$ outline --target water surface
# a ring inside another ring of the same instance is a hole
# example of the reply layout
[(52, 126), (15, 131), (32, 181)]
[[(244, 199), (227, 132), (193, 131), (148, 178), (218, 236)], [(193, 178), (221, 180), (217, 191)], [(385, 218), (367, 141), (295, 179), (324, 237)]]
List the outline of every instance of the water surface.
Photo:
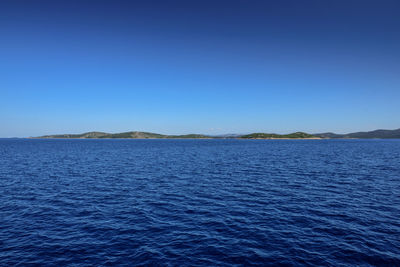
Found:
[(0, 139), (0, 266), (34, 264), (58, 266), (67, 265), (79, 266), (114, 265), (258, 265), (313, 265), (336, 266), (400, 265), (400, 140), (52, 140)]

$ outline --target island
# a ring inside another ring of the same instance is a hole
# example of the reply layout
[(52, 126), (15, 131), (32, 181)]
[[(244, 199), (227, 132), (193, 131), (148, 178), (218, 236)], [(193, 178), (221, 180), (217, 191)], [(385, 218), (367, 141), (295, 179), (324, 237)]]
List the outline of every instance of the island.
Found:
[(302, 132), (294, 132), (296, 133), (286, 134), (279, 134), (259, 133), (254, 133), (240, 136), (240, 138), (249, 139), (321, 139), (321, 137), (317, 137), (317, 136)]
[(81, 134), (70, 134), (48, 135), (42, 136), (34, 138), (49, 138), (53, 139), (57, 138), (64, 139), (198, 139), (213, 138), (210, 136), (199, 134), (173, 135), (166, 135), (148, 132), (132, 131), (129, 132), (117, 133), (93, 132), (89, 132)]
[(130, 132), (116, 133), (94, 132), (90, 132), (79, 134), (69, 134), (47, 135), (36, 137), (31, 138), (60, 139), (229, 139), (235, 138), (240, 139), (320, 139), (322, 138), (313, 135), (302, 132), (298, 132), (289, 134), (285, 134), (281, 135), (280, 134), (260, 133), (255, 133), (243, 135), (209, 135), (197, 134), (175, 135), (165, 135), (156, 133), (135, 131)]
[(168, 135), (148, 132), (134, 131), (116, 133), (96, 132), (96, 131), (79, 134), (65, 134), (47, 135), (36, 137), (31, 137), (29, 138), (42, 139), (302, 139), (306, 140), (325, 139), (400, 139), (400, 129), (393, 130), (377, 130), (366, 132), (359, 132), (344, 134), (337, 134), (329, 132), (327, 133), (323, 133), (311, 134), (303, 132), (296, 132), (288, 134), (263, 133), (239, 134), (212, 135), (198, 134), (172, 135)]

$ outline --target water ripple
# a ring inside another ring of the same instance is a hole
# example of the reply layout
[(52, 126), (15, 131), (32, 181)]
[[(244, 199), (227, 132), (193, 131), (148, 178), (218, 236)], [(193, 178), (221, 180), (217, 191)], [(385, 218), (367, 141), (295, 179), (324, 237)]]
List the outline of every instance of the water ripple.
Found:
[(167, 140), (48, 140), (0, 139), (0, 265), (61, 265), (82, 266), (105, 265), (229, 266), (236, 265), (330, 266), (369, 265), (400, 266), (400, 160), (400, 140)]

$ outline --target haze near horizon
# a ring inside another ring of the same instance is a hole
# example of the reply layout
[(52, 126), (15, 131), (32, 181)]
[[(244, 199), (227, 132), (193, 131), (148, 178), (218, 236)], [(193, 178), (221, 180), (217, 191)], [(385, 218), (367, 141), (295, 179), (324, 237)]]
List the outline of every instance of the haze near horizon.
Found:
[(142, 131), (166, 134), (217, 134), (263, 132), (284, 134), (299, 131), (311, 133), (325, 132), (346, 133), (379, 129), (396, 129), (400, 127), (400, 51), (399, 18), (400, 5), (398, 1), (42, 1), (17, 1), (0, 1), (0, 137), (21, 137), (96, 131), (111, 132)]

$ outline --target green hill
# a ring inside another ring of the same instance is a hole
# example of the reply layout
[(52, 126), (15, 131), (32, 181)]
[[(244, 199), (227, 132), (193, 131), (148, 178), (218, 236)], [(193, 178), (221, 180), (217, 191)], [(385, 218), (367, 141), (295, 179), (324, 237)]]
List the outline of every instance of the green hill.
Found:
[[(116, 133), (94, 132), (90, 132), (79, 134), (70, 134), (48, 135), (37, 137), (35, 138), (44, 138), (55, 139), (59, 138), (72, 139), (104, 139), (108, 138), (115, 139), (193, 139), (216, 138), (223, 138), (225, 137), (212, 136), (197, 134), (175, 135), (166, 135), (148, 132), (130, 131), (131, 132)], [(238, 135), (230, 138), (257, 139), (273, 139), (284, 138), (288, 139), (311, 138), (317, 138), (317, 137), (306, 133), (300, 132), (284, 135), (264, 133), (254, 133), (246, 135)]]
[(49, 135), (41, 136), (36, 138), (45, 138), (54, 139), (58, 138), (63, 139), (61, 138), (72, 139), (96, 139), (113, 138), (118, 139), (116, 138), (133, 139), (151, 139), (180, 138), (184, 138), (188, 139), (193, 138), (212, 138), (205, 135), (196, 134), (178, 135), (165, 135), (154, 133), (146, 132), (130, 131), (132, 132), (115, 133), (115, 134), (100, 132), (89, 132), (81, 134), (71, 134)]
[(317, 134), (314, 135), (324, 138), (346, 138), (367, 139), (399, 139), (400, 137), (400, 129), (390, 130), (384, 130), (380, 129), (380, 130), (369, 131), (365, 132), (359, 132), (344, 134), (325, 133)]
[(249, 139), (280, 139), (278, 138), (287, 139), (299, 139), (314, 138), (318, 138), (316, 136), (302, 132), (297, 132), (293, 133), (284, 135), (279, 134), (261, 133), (254, 133), (246, 135), (241, 136), (240, 138)]
[(80, 139), (96, 139), (113, 138), (136, 139), (190, 139), (219, 138), (229, 138), (252, 139), (315, 139), (319, 138), (323, 139), (354, 138), (366, 139), (369, 138), (400, 138), (400, 128), (395, 130), (378, 130), (367, 132), (360, 132), (345, 134), (326, 133), (314, 134), (310, 134), (302, 132), (297, 132), (289, 134), (259, 133), (255, 133), (243, 135), (227, 135), (213, 136), (198, 134), (174, 135), (166, 135), (148, 132), (144, 132), (134, 131), (119, 133), (90, 132), (79, 134), (70, 134), (48, 135), (37, 137), (34, 138), (51, 138)]

